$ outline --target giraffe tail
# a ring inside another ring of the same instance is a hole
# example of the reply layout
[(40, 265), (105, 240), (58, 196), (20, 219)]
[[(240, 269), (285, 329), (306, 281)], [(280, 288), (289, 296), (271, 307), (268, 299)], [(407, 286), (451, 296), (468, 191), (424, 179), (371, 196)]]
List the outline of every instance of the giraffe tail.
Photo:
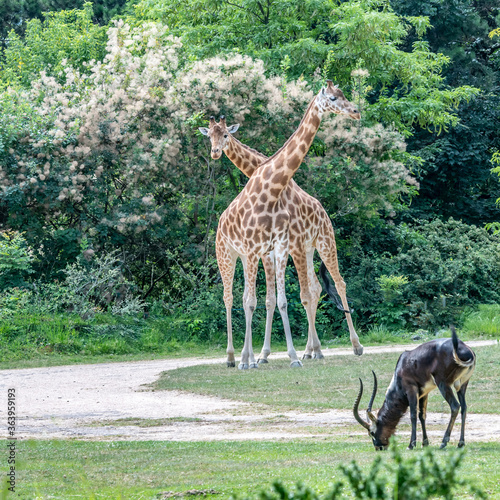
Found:
[[(339, 310), (343, 312), (348, 313), (352, 312), (352, 310), (346, 311), (343, 306), (341, 299), (338, 293), (334, 287), (333, 287), (329, 278), (327, 275), (327, 269), (324, 263), (322, 261), (320, 266), (319, 273), (324, 285), (325, 290), (330, 298)], [(348, 297), (347, 300), (351, 300)]]

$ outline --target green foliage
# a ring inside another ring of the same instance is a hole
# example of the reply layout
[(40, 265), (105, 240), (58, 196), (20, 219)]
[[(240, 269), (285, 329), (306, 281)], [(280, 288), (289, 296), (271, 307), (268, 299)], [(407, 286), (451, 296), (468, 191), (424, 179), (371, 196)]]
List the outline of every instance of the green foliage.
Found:
[[(393, 318), (400, 326), (431, 329), (457, 321), (465, 306), (481, 302), (499, 302), (498, 285), (500, 281), (500, 249), (497, 237), (489, 235), (485, 229), (472, 226), (451, 219), (445, 222), (438, 220), (409, 225), (391, 226), (377, 224), (363, 236), (353, 233), (349, 248), (341, 248), (341, 255), (347, 250), (342, 259), (346, 270), (345, 279), (348, 284), (349, 294), (353, 299), (358, 321), (369, 321), (372, 317), (388, 319)], [(408, 279), (408, 283), (397, 282), (397, 295), (391, 303), (386, 300), (383, 294), (396, 293), (392, 290), (381, 290), (377, 285), (383, 275), (390, 276), (403, 276)]]
[(408, 283), (408, 278), (404, 276), (389, 276), (383, 275), (375, 279), (379, 285), (382, 293), (383, 299), (382, 303), (378, 305), (377, 311), (373, 315), (377, 322), (389, 328), (397, 329), (404, 327), (405, 323), (404, 315), (407, 311), (407, 309), (403, 295), (405, 285)]
[[(497, 124), (500, 116), (500, 106), (498, 95), (500, 79), (499, 48), (498, 39), (489, 37), (489, 33), (498, 23), (498, 4), (485, 0), (452, 0), (444, 2), (433, 0), (391, 0), (391, 5), (399, 15), (429, 16), (431, 26), (424, 37), (432, 51), (444, 54), (451, 62), (443, 68), (444, 81), (450, 88), (465, 85), (483, 89), (481, 95), (469, 103), (463, 102), (456, 111), (461, 123), (447, 134), (439, 136), (421, 130), (408, 140), (408, 150), (425, 160), (414, 172), (420, 184), (420, 195), (413, 200), (409, 216), (418, 219), (431, 219), (437, 216), (444, 219), (451, 217), (477, 225), (497, 221), (498, 212), (494, 202), (500, 195), (498, 185), (491, 178), (489, 161), (494, 150), (500, 149), (500, 136)], [(409, 43), (415, 37), (410, 34)]]
[[(430, 27), (429, 19), (421, 16), (400, 16), (393, 11), (388, 0), (339, 2), (338, 6), (328, 0), (271, 0), (267, 2), (256, 0), (240, 0), (236, 2), (207, 0), (193, 0), (181, 2), (142, 0), (136, 6), (136, 15), (141, 19), (160, 20), (168, 25), (176, 35), (181, 36), (189, 52), (199, 59), (223, 52), (238, 51), (262, 59), (271, 75), (282, 75), (283, 62), (287, 57), (293, 62), (288, 71), (288, 76), (295, 79), (301, 77), (312, 80), (315, 73), (332, 78), (345, 89), (351, 85), (351, 73), (361, 65), (369, 71), (370, 106), (366, 108), (365, 119), (393, 125), (406, 136), (410, 136), (415, 126), (430, 128), (439, 132), (457, 124), (456, 109), (460, 102), (471, 100), (480, 91), (470, 86), (445, 88), (441, 71), (450, 61), (445, 55), (430, 51), (429, 44), (421, 39)], [(411, 50), (399, 49), (410, 33), (417, 34)]]
[(262, 491), (259, 496), (259, 500), (333, 500), (341, 498), (340, 494), (342, 488), (342, 484), (337, 482), (331, 490), (324, 494), (320, 494), (300, 482), (291, 490), (286, 487), (280, 480), (273, 483), (273, 492)]
[(57, 12), (44, 12), (44, 21), (33, 19), (28, 21), (25, 35), (22, 39), (14, 30), (9, 33), (9, 41), (1, 57), (0, 76), (0, 87), (19, 83), (28, 88), (43, 70), (47, 75), (55, 76), (61, 79), (64, 75), (65, 61), (81, 71), (85, 71), (85, 64), (91, 60), (103, 60), (106, 38), (106, 30), (92, 22), (93, 12), (91, 3), (85, 3), (82, 10), (65, 10)]
[(25, 280), (29, 274), (33, 273), (32, 266), (34, 258), (32, 253), (27, 246), (23, 235), (17, 232), (0, 232), (0, 292), (5, 292), (7, 289), (27, 286)]
[(476, 225), (482, 225), (486, 222), (492, 222), (498, 220), (498, 211), (494, 201), (500, 197), (500, 187), (491, 174), (491, 151), (500, 148), (500, 131), (496, 123), (500, 115), (500, 100), (497, 95), (485, 93), (469, 104), (460, 107), (461, 123), (446, 135), (429, 137), (424, 133), (418, 133), (410, 143), (411, 152), (421, 157), (425, 161), (413, 171), (420, 184), (419, 195), (412, 200), (411, 217), (426, 219), (434, 214), (444, 219), (451, 217)]
[[(500, 176), (500, 152), (496, 151), (492, 156), (491, 163), (495, 166), (491, 170), (491, 172)], [(485, 225), (488, 230), (493, 230), (494, 234), (500, 233), (500, 222), (492, 222)], [(497, 205), (500, 206), (500, 197), (496, 201)]]
[[(380, 455), (374, 460), (370, 470), (366, 475), (354, 461), (348, 466), (339, 466), (347, 477), (356, 499), (369, 499), (424, 500), (435, 496), (439, 496), (447, 500), (454, 500), (457, 490), (469, 489), (476, 498), (488, 498), (482, 491), (463, 478), (458, 470), (464, 458), (464, 450), (456, 450), (444, 457), (438, 456), (440, 452), (427, 447), (421, 452), (409, 457), (404, 457), (392, 437), (390, 448), (391, 461), (384, 461)], [(383, 466), (389, 471), (389, 479), (381, 473)]]
[[(463, 479), (460, 469), (465, 455), (464, 450), (457, 450), (443, 456), (440, 451), (427, 448), (421, 452), (413, 453), (411, 457), (404, 456), (396, 444), (395, 440), (391, 438), (390, 453), (390, 460), (379, 455), (374, 459), (369, 470), (366, 474), (354, 459), (349, 465), (340, 465), (339, 467), (345, 477), (355, 499), (424, 500), (438, 496), (447, 500), (453, 500), (458, 491), (469, 490), (477, 498), (487, 498), (483, 491), (477, 487), (469, 480)], [(282, 482), (278, 481), (273, 484), (273, 492), (268, 492), (264, 490), (257, 496), (262, 500), (321, 500), (347, 498), (340, 493), (343, 483), (337, 482), (326, 494), (320, 494), (298, 482), (294, 490), (290, 490)]]
[[(215, 231), (218, 217), (246, 182), (226, 158), (217, 164), (207, 160), (207, 142), (197, 131), (206, 114), (221, 114), (230, 108), (233, 120), (241, 124), (241, 139), (270, 155), (296, 128), (314, 93), (306, 83), (265, 77), (263, 62), (239, 55), (213, 58), (180, 66), (186, 50), (160, 23), (149, 23), (133, 28), (121, 22), (110, 29), (105, 62), (88, 64), (91, 78), (69, 65), (65, 66), (65, 81), (44, 75), (34, 82), (30, 91), (20, 89), (3, 93), (0, 121), (7, 126), (0, 133), (2, 168), (0, 172), (0, 216), (5, 225), (25, 231), (27, 240), (37, 256), (36, 274), (46, 282), (65, 279), (64, 270), (78, 258), (84, 240), (97, 252), (119, 249), (127, 279), (136, 283), (144, 297), (157, 298), (163, 287), (163, 301), (184, 306), (179, 321), (186, 321), (196, 336), (205, 337), (220, 327), (220, 316), (212, 321), (207, 316), (213, 312), (214, 297), (221, 297), (214, 284), (217, 271), (213, 265)], [(355, 213), (359, 218), (389, 211), (399, 200), (399, 195), (415, 188), (404, 162), (402, 135), (381, 125), (367, 126), (331, 116), (324, 118), (324, 126), (304, 165), (305, 185), (311, 193), (328, 200), (329, 213)], [(210, 267), (205, 307), (196, 299), (190, 305), (185, 300), (195, 288), (198, 272), (206, 263)], [(16, 108), (26, 110), (24, 117), (17, 117)], [(186, 316), (195, 314), (194, 304), (202, 317)], [(302, 321), (302, 311), (296, 317)]]

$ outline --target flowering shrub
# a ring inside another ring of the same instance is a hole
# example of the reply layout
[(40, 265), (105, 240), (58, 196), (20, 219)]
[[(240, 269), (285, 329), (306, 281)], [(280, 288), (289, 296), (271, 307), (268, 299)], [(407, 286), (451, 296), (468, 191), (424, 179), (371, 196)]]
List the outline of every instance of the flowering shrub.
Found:
[[(297, 126), (314, 93), (304, 81), (287, 82), (278, 77), (266, 78), (262, 62), (238, 54), (187, 63), (179, 40), (169, 35), (166, 26), (150, 22), (133, 28), (119, 20), (109, 31), (106, 52), (103, 62), (90, 61), (83, 72), (63, 61), (58, 76), (42, 73), (29, 91), (11, 90), (1, 95), (0, 126), (0, 201), (3, 224), (22, 230), (39, 258), (37, 272), (48, 277), (60, 272), (80, 254), (82, 238), (87, 238), (95, 252), (119, 247), (126, 271), (148, 295), (159, 283), (176, 290), (194, 286), (189, 275), (214, 252), (214, 233), (218, 216), (238, 193), (242, 179), (226, 159), (221, 163), (210, 162), (207, 142), (196, 130), (210, 114), (225, 114), (231, 122), (240, 122), (243, 141), (267, 154), (274, 153)], [(308, 190), (326, 203), (332, 215), (389, 209), (399, 193), (406, 191), (411, 178), (400, 160), (403, 144), (399, 135), (380, 126), (368, 127), (328, 116), (304, 167), (301, 179)], [(208, 279), (215, 279), (215, 268)]]

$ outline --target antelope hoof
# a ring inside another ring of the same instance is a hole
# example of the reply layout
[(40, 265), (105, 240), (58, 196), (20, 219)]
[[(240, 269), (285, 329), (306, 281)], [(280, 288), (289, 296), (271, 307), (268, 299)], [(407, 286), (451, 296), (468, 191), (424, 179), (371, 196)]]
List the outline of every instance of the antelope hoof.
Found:
[(314, 353), (313, 358), (316, 359), (324, 359), (324, 356), (321, 351), (320, 352)]
[(269, 363), (267, 359), (265, 358), (259, 358), (257, 361), (258, 364), (267, 364)]
[(250, 366), (246, 363), (240, 363), (238, 367), (239, 370), (247, 370), (249, 367)]
[(302, 357), (303, 361), (305, 359), (312, 359), (312, 355), (308, 353), (304, 353)]
[(290, 366), (293, 368), (299, 368), (303, 366), (301, 362), (302, 361), (297, 360), (290, 362)]
[(254, 363), (250, 363), (249, 368), (252, 369), (257, 369), (258, 367), (258, 363), (256, 362), (252, 362)]
[(408, 447), (408, 450), (411, 450), (415, 448), (416, 444), (416, 442), (414, 441), (410, 443)]
[(363, 353), (363, 346), (361, 345), (358, 347), (354, 347), (353, 350), (355, 355), (357, 356), (361, 356)]
[(465, 446), (465, 442), (463, 441), (459, 441), (458, 446), (458, 448), (461, 448)]
[(234, 367), (236, 366), (235, 361), (227, 361), (227, 367)]
[(422, 443), (422, 444), (424, 447), (429, 446), (429, 441), (428, 439), (424, 439)]
[(440, 449), (445, 449), (447, 445), (447, 442), (443, 442), (440, 446)]

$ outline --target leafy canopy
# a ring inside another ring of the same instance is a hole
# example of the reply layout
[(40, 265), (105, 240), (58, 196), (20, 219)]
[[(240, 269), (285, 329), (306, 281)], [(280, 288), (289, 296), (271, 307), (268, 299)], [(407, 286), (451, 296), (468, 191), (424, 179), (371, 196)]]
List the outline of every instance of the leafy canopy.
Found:
[(85, 63), (93, 59), (100, 60), (104, 57), (106, 40), (106, 27), (100, 27), (92, 22), (93, 12), (91, 3), (85, 3), (82, 11), (78, 9), (44, 13), (44, 18), (43, 22), (36, 18), (28, 21), (25, 35), (22, 39), (13, 29), (9, 34), (9, 42), (3, 53), (0, 64), (0, 86), (20, 84), (28, 88), (32, 81), (37, 78), (42, 70), (53, 76), (60, 75), (64, 68), (63, 61), (66, 61), (81, 71), (85, 70)]
[[(186, 48), (197, 59), (221, 53), (235, 51), (244, 53), (263, 60), (269, 74), (283, 74), (292, 79), (304, 77), (311, 82), (317, 69), (325, 77), (333, 78), (345, 90), (352, 85), (352, 72), (361, 68), (368, 70), (367, 84), (371, 106), (366, 108), (366, 118), (393, 125), (406, 136), (412, 135), (413, 126), (428, 127), (439, 132), (457, 124), (456, 109), (461, 102), (472, 99), (479, 91), (469, 85), (451, 89), (445, 87), (441, 72), (449, 62), (449, 57), (432, 52), (423, 37), (430, 26), (429, 19), (424, 16), (400, 16), (394, 12), (388, 0), (362, 0), (339, 3), (331, 0), (238, 0), (217, 2), (213, 0), (190, 0), (186, 2), (163, 0), (141, 0), (135, 8), (137, 18), (159, 20), (167, 25), (174, 34), (181, 37)], [(404, 45), (410, 34), (414, 40), (411, 50), (405, 50)]]

